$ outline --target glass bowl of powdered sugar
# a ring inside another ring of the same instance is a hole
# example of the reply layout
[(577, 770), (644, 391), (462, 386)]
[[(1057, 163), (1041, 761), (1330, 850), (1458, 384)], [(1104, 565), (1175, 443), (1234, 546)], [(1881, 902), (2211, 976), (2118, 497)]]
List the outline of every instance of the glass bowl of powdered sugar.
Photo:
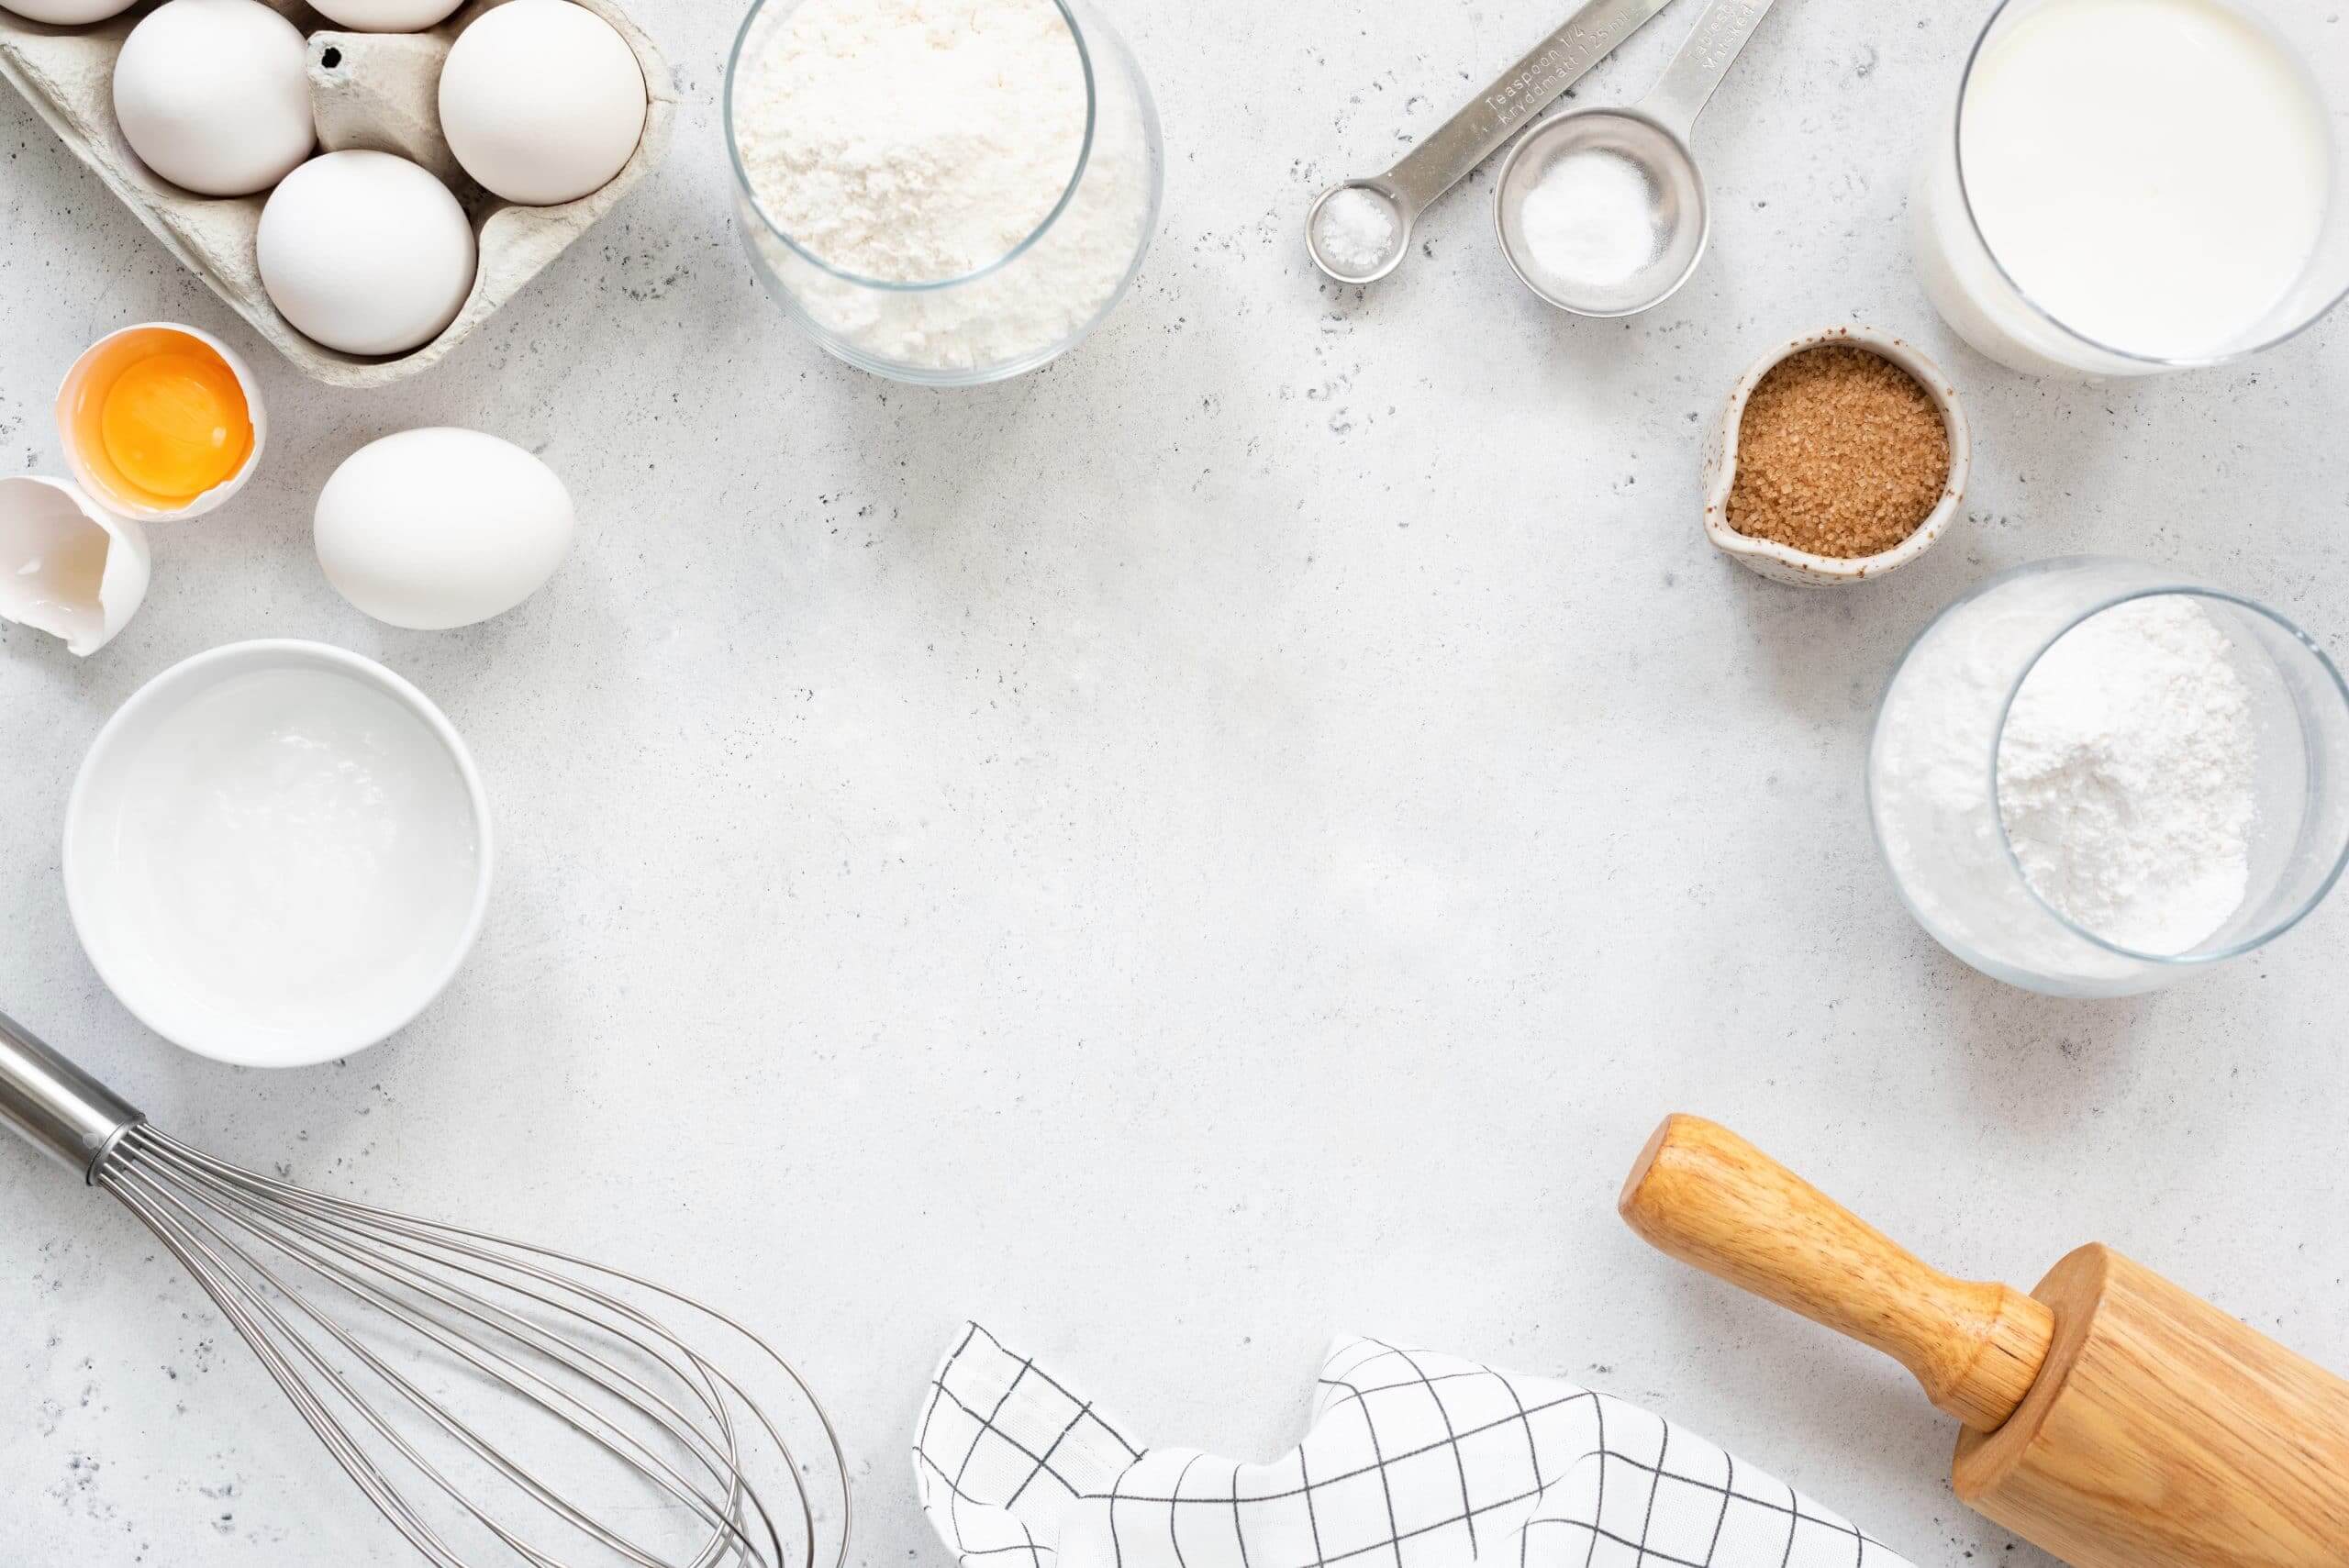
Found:
[(920, 384), (973, 386), (1038, 368), (1074, 345), (1108, 317), (1133, 282), (1156, 222), (1164, 174), (1159, 121), (1147, 84), (1131, 53), (1085, 0), (759, 0), (744, 21), (729, 63), (724, 108), (741, 234), (757, 275), (797, 323), (835, 356), (873, 373)]
[(1954, 954), (1996, 978), (2054, 995), (2106, 996), (2145, 992), (2262, 946), (2300, 922), (2331, 891), (2349, 857), (2349, 692), (2329, 657), (2305, 634), (2273, 610), (2153, 566), (2112, 558), (2069, 558), (2032, 563), (1987, 581), (1949, 607), (1915, 641), (1891, 682), (1878, 713), (1866, 773), (1873, 828), (1896, 884), (1914, 916)]

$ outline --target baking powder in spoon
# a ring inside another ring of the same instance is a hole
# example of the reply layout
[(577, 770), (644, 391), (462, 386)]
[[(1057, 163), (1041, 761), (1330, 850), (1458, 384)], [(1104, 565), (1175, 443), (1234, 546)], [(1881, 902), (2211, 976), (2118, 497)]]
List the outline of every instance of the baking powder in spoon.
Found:
[(1655, 255), (1662, 242), (1654, 212), (1655, 192), (1648, 175), (1632, 160), (1605, 149), (1585, 148), (1553, 159), (1524, 198), (1520, 220), (1525, 244), (1534, 263), (1553, 276), (1596, 286), (1620, 283), (1637, 274)]

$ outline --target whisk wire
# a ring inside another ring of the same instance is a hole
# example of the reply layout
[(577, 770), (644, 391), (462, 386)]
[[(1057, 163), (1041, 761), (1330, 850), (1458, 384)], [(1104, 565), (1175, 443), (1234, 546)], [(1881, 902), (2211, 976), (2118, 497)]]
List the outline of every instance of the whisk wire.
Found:
[[(262, 1210), (228, 1214), (233, 1222), (273, 1243), (317, 1273), (557, 1418), (702, 1517), (714, 1530), (736, 1536), (739, 1550), (752, 1554), (756, 1547), (731, 1517), (743, 1501), (738, 1484), (723, 1497), (711, 1499), (625, 1430), (566, 1392), (486, 1345), (472, 1344), (381, 1292), (330, 1256), (364, 1267), (370, 1262), (310, 1222)], [(683, 1412), (603, 1358), (582, 1352), (602, 1373), (593, 1372), (532, 1324), (460, 1287), (442, 1287), (409, 1265), (377, 1260), (383, 1273), (448, 1310), (528, 1345), (657, 1422), (662, 1418), (618, 1383), (639, 1389), (668, 1414), (663, 1431), (694, 1440), (695, 1457), (714, 1481), (734, 1481), (740, 1457), (733, 1450), (719, 1454)], [(518, 1465), (330, 1322), (307, 1312), (339, 1343), (446, 1430), (549, 1509), (642, 1568), (665, 1568), (661, 1561), (554, 1493), (539, 1476)], [(723, 1403), (698, 1379), (662, 1356), (663, 1366), (694, 1389), (718, 1421), (726, 1422)], [(211, 1180), (193, 1169), (187, 1178), (217, 1195)], [(372, 1421), (414, 1463), (418, 1462), (393, 1433)], [(467, 1268), (459, 1272), (507, 1288), (519, 1289)], [(561, 1305), (540, 1293), (522, 1291), (524, 1295), (559, 1310)]]
[[(499, 1249), (588, 1272), (675, 1303), (726, 1329), (757, 1349), (761, 1356), (785, 1374), (817, 1421), (836, 1471), (842, 1478), (839, 1492), (841, 1518), (833, 1568), (844, 1564), (852, 1530), (852, 1496), (845, 1485), (845, 1459), (829, 1413), (798, 1372), (752, 1331), (729, 1316), (641, 1276), (545, 1247), (448, 1225), (430, 1225), (336, 1197), (286, 1185), (234, 1167), (221, 1167), (240, 1178), (329, 1208), (362, 1227), (373, 1225), (545, 1282), (555, 1288), (577, 1293), (674, 1345), (744, 1405), (796, 1477), (801, 1467), (789, 1443), (751, 1394), (721, 1368), (705, 1362), (661, 1324), (620, 1299), (490, 1249)], [(806, 1562), (815, 1563), (817, 1528), (812, 1501), (804, 1485), (796, 1485), (806, 1541)]]
[[(659, 1322), (613, 1296), (574, 1280), (562, 1279), (542, 1269), (432, 1233), (434, 1229), (360, 1207), (371, 1219), (348, 1217), (346, 1221), (391, 1251), (410, 1256), (585, 1321), (607, 1332), (618, 1332), (611, 1324), (580, 1309), (578, 1306), (510, 1279), (440, 1256), (444, 1251), (516, 1273), (569, 1296), (574, 1296), (642, 1329), (692, 1364), (689, 1372), (658, 1346), (635, 1345), (650, 1353), (676, 1381), (688, 1386), (717, 1424), (724, 1445), (721, 1451), (689, 1417), (640, 1380), (594, 1352), (581, 1350), (575, 1354), (601, 1372), (590, 1371), (561, 1341), (525, 1319), (471, 1292), (451, 1287), (462, 1300), (476, 1304), (477, 1311), (442, 1296), (415, 1270), (387, 1263), (383, 1266), (448, 1303), (450, 1309), (480, 1321), (486, 1313), (503, 1329), (652, 1419), (655, 1415), (607, 1377), (636, 1390), (664, 1410), (672, 1421), (666, 1435), (686, 1440), (699, 1463), (733, 1486), (733, 1495), (723, 1500), (704, 1499), (714, 1515), (721, 1509), (729, 1515), (743, 1505), (754, 1511), (778, 1563), (784, 1550), (763, 1498), (743, 1488), (731, 1417), (711, 1379), (726, 1382), (755, 1414), (758, 1407), (740, 1387), (732, 1385)], [(227, 1166), (223, 1173), (244, 1177), (243, 1185), (260, 1185), (301, 1200), (303, 1206), (349, 1210), (358, 1207), (276, 1184)], [(769, 1426), (769, 1435), (785, 1463), (796, 1468), (789, 1445)], [(803, 1516), (810, 1525), (807, 1561), (813, 1562), (812, 1515), (803, 1496)], [(728, 1518), (713, 1517), (710, 1521), (738, 1537), (742, 1533)], [(413, 1235), (434, 1251), (389, 1239), (391, 1235)], [(690, 1485), (662, 1465), (662, 1469), (681, 1485)], [(756, 1550), (747, 1539), (738, 1543), (748, 1553)], [(217, 1165), (200, 1155), (195, 1158), (203, 1163)], [(517, 1375), (533, 1375), (516, 1366)], [(569, 1398), (558, 1390), (549, 1389), (558, 1397)]]
[[(662, 1407), (707, 1464), (721, 1469), (736, 1461), (730, 1416), (708, 1384), (715, 1371), (658, 1321), (603, 1292), (518, 1261), (452, 1239), (459, 1237), (493, 1242), (513, 1251), (544, 1254), (542, 1249), (408, 1220), (400, 1217), (269, 1180), (175, 1145), (166, 1154), (212, 1181), (250, 1192), (256, 1199), (300, 1215), (324, 1210), (393, 1251), (425, 1262), (563, 1313), (582, 1317), (605, 1331), (618, 1331), (566, 1302), (495, 1273), (451, 1261), (444, 1252), (520, 1275), (550, 1288), (575, 1296), (654, 1336), (695, 1365), (690, 1375), (662, 1351), (653, 1352), (667, 1372), (692, 1389), (718, 1426), (726, 1443), (722, 1453), (683, 1412), (640, 1381), (591, 1352), (579, 1352), (607, 1374), (626, 1384)], [(524, 1319), (468, 1291), (461, 1295), (495, 1317), (502, 1329), (532, 1343), (535, 1349), (587, 1377), (560, 1341)], [(402, 1277), (421, 1281), (419, 1271), (400, 1268)], [(672, 1294), (650, 1283), (629, 1280), (661, 1295)], [(582, 1261), (565, 1260), (602, 1273), (611, 1272)], [(477, 1314), (451, 1304), (453, 1309), (480, 1320)], [(320, 1235), (317, 1226), (305, 1226), (305, 1234)], [(355, 1256), (348, 1248), (337, 1248), (346, 1257)]]
[(143, 1179), (131, 1177), (108, 1189), (156, 1235), (228, 1319), (336, 1462), (394, 1528), (437, 1568), (468, 1568), (429, 1525), (417, 1517), (327, 1410), (314, 1390), (292, 1367), (284, 1351), (254, 1320), (247, 1307), (262, 1306), (253, 1289), (160, 1205), (160, 1193)]
[[(266, 1297), (246, 1287), (248, 1302), (277, 1333), (346, 1403), (352, 1412), (426, 1479), (512, 1550), (539, 1568), (565, 1567), (512, 1534), (471, 1500), (359, 1395), (348, 1380)], [(323, 1318), (271, 1271), (239, 1251), (242, 1262), (337, 1341), (394, 1386), (446, 1431), (482, 1453), (477, 1439), (430, 1401), (419, 1397), (401, 1380), (387, 1372), (334, 1324)], [(238, 1251), (228, 1238), (171, 1195), (149, 1183), (145, 1190), (172, 1211), (185, 1233), (190, 1224), (232, 1251)], [(213, 1266), (226, 1271), (228, 1265), (199, 1240), (195, 1244)], [(646, 1559), (651, 1568), (662, 1568), (657, 1560)], [(370, 1471), (381, 1479), (381, 1473), (370, 1462)], [(352, 1449), (363, 1457), (364, 1450), (353, 1443)]]
[[(549, 1249), (411, 1218), (270, 1179), (188, 1148), (140, 1122), (128, 1129), (98, 1161), (93, 1178), (147, 1224), (218, 1307), (362, 1493), (435, 1568), (480, 1568), (442, 1535), (360, 1438), (354, 1420), (504, 1549), (533, 1568), (577, 1568), (530, 1542), (443, 1472), (324, 1350), (336, 1347), (400, 1404), (571, 1531), (634, 1568), (787, 1568), (777, 1522), (749, 1476), (730, 1405), (739, 1400), (780, 1459), (797, 1500), (806, 1568), (818, 1568), (816, 1504), (791, 1443), (747, 1387), (631, 1301), (559, 1270), (567, 1268), (674, 1303), (732, 1331), (785, 1375), (819, 1427), (840, 1482), (839, 1548), (831, 1568), (845, 1565), (851, 1523), (844, 1457), (831, 1420), (796, 1370), (737, 1321), (651, 1281)], [(562, 1429), (691, 1516), (707, 1534), (682, 1565), (585, 1510), (374, 1352), (328, 1310), (331, 1299), (346, 1299), (423, 1341)], [(626, 1347), (681, 1390), (685, 1405), (606, 1355), (533, 1319), (533, 1310)], [(328, 1301), (271, 1267), (266, 1256), (283, 1257), (329, 1288)], [(685, 1474), (654, 1446), (676, 1450)]]

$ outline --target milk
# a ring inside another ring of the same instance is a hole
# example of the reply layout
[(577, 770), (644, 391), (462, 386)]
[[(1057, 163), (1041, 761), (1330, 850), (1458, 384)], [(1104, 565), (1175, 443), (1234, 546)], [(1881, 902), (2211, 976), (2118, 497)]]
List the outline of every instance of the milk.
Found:
[[(1967, 84), (1957, 132), (1965, 181), (1929, 178), (1920, 210), (1920, 272), (1951, 324), (1993, 356), (2031, 370), (2117, 368), (2080, 363), (2082, 346), (2051, 331), (2015, 291), (2076, 334), (2120, 354), (2155, 360), (2213, 359), (2245, 347), (2310, 264), (2330, 203), (2332, 147), (2326, 107), (2305, 69), (2262, 24), (2216, 0), (2018, 0), (2011, 20), (1986, 41)], [(1997, 264), (1965, 232), (1966, 201)]]

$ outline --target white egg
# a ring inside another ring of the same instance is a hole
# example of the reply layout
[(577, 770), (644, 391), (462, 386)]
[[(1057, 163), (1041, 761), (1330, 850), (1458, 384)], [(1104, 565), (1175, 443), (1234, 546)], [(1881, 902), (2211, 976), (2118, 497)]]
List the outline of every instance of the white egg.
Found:
[(113, 74), (113, 106), (126, 139), (143, 163), (166, 181), (202, 195), (220, 196), (253, 194), (273, 185), (309, 156), (315, 143), (304, 36), (288, 19), (259, 0), (170, 0), (137, 24), (123, 44)]
[(608, 23), (569, 0), (507, 0), (471, 24), (453, 44), (440, 77), (439, 105), (443, 131), (459, 163), (484, 188), (512, 203), (551, 205), (580, 199), (611, 181), (632, 156), (641, 138), (648, 108), (645, 81), (633, 50)]
[(471, 224), (454, 196), (430, 172), (404, 159), (376, 150), (330, 152), (303, 165), (278, 185), (263, 209), (257, 238), (259, 272), (271, 300), (299, 331), (329, 349), (364, 357), (404, 353), (430, 341), (455, 319), (471, 291), (476, 272), (476, 241)]
[(5, 9), (30, 20), (50, 25), (72, 26), (104, 20), (129, 8), (137, 0), (9, 0)]
[(329, 583), (358, 609), (377, 619), (410, 629), (433, 630), (466, 626), (503, 613), (527, 599), (552, 574), (567, 552), (575, 524), (572, 499), (557, 476), (535, 456), (498, 438), (460, 428), (430, 428), (388, 436), (355, 451), (332, 475), (316, 505), (314, 542)]
[(395, 32), (419, 31), (435, 26), (455, 11), (462, 0), (310, 0), (313, 7), (340, 27), (359, 31)]

